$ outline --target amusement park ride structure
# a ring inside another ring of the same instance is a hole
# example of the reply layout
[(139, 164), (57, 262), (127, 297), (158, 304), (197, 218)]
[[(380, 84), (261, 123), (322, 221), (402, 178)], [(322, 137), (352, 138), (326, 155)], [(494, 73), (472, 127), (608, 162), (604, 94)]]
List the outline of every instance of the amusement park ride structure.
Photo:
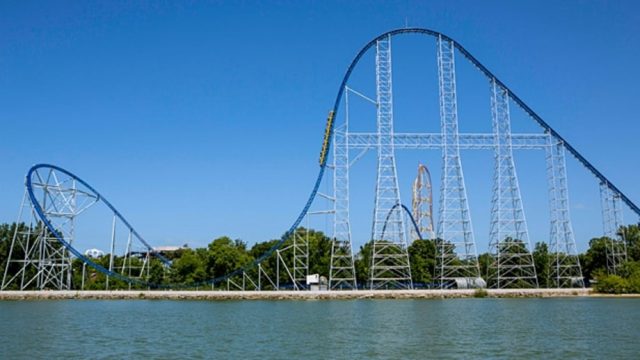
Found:
[(426, 237), (426, 239), (435, 239), (433, 216), (433, 197), (431, 180), (431, 176), (427, 166), (419, 163), (418, 167), (418, 171), (412, 187), (412, 216), (416, 223), (419, 231), (412, 231), (412, 239), (417, 239), (421, 236)]
[[(436, 249), (435, 284), (442, 288), (454, 285), (461, 287), (538, 287), (538, 283), (512, 150), (544, 150), (546, 161), (550, 215), (551, 287), (584, 287), (569, 211), (569, 198), (565, 155), (567, 151), (595, 177), (600, 187), (604, 230), (607, 237), (607, 268), (614, 274), (626, 259), (625, 242), (617, 232), (622, 224), (622, 204), (640, 217), (640, 209), (501, 81), (457, 42), (441, 33), (421, 28), (406, 28), (391, 31), (377, 37), (362, 48), (348, 68), (328, 117), (319, 160), (320, 170), (312, 191), (303, 209), (290, 228), (272, 248), (242, 268), (203, 283), (166, 285), (180, 287), (226, 284), (227, 289), (281, 289), (280, 273), (284, 274), (293, 290), (305, 289), (309, 271), (309, 236), (299, 226), (312, 215), (330, 216), (332, 223), (332, 244), (328, 289), (387, 288), (413, 289), (409, 260), (407, 236), (434, 242)], [(12, 239), (10, 257), (3, 275), (1, 288), (71, 289), (71, 262), (74, 257), (107, 276), (107, 288), (110, 278), (141, 286), (159, 287), (149, 280), (150, 259), (156, 256), (168, 267), (171, 263), (151, 247), (104, 197), (76, 175), (57, 166), (41, 164), (30, 168), (26, 178), (26, 190), (18, 221), (28, 224), (23, 228), (17, 228)], [(438, 77), (440, 133), (399, 133), (394, 130), (392, 63), (392, 38), (406, 34), (424, 35), (435, 39)], [(463, 149), (492, 151), (494, 164), (489, 245), (492, 262), (487, 278), (481, 277), (460, 152)], [(371, 252), (367, 284), (358, 284), (353, 250), (350, 210), (350, 169), (357, 160), (372, 149), (377, 153), (377, 171), (370, 242)], [(456, 85), (456, 53), (469, 61), (486, 79), (490, 94), (492, 133), (460, 133), (458, 123), (458, 103)], [(427, 166), (418, 165), (418, 175), (413, 185), (412, 211), (402, 204), (395, 157), (398, 150), (440, 150), (442, 159), (437, 229), (434, 227), (432, 186)], [(88, 208), (104, 205), (109, 215), (112, 235), (104, 242), (110, 248), (108, 265), (104, 267), (75, 248), (77, 222)], [(376, 112), (376, 132), (352, 132), (349, 127), (349, 95), (359, 96), (372, 104)], [(368, 50), (375, 50), (375, 100), (349, 87), (351, 74)], [(511, 133), (510, 104), (515, 104), (542, 128), (540, 133)], [(277, 272), (275, 280), (269, 277), (262, 267), (264, 260), (276, 256)], [(318, 192), (326, 171), (330, 171), (331, 194)], [(319, 198), (331, 203), (328, 210), (310, 211)], [(344, 99), (346, 107), (345, 117), (338, 117), (338, 111)], [(123, 253), (116, 264), (114, 256), (119, 243)], [(19, 269), (15, 274), (7, 275), (10, 267)]]

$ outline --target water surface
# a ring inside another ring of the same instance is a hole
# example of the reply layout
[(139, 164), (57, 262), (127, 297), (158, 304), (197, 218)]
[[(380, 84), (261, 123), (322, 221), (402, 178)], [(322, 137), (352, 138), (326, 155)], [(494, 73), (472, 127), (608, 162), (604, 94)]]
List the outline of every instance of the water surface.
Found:
[(435, 300), (346, 300), (324, 301), (212, 301), (108, 300), (10, 301), (0, 302), (0, 358), (147, 358), (162, 359), (189, 358), (276, 359), (351, 359), (382, 358), (386, 359), (453, 358), (621, 358), (638, 359), (640, 352), (640, 299), (598, 298), (558, 298), (554, 299), (457, 299)]

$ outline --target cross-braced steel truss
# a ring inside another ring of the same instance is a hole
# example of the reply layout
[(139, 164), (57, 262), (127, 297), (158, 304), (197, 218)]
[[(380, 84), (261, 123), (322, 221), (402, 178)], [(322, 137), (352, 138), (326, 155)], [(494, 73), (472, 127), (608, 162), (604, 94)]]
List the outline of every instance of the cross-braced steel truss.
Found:
[[(443, 287), (452, 284), (467, 286), (482, 286), (484, 282), (480, 273), (460, 155), (460, 149), (483, 149), (495, 151), (494, 191), (491, 218), (491, 245), (495, 259), (493, 273), (495, 280), (492, 284), (497, 287), (520, 286), (537, 286), (524, 211), (513, 156), (513, 150), (545, 149), (551, 219), (550, 243), (552, 287), (584, 286), (570, 217), (565, 158), (566, 150), (600, 182), (607, 183), (610, 190), (636, 214), (640, 216), (640, 209), (544, 120), (471, 54), (458, 43), (443, 34), (428, 29), (407, 28), (393, 30), (374, 39), (362, 48), (348, 68), (340, 87), (331, 114), (337, 112), (344, 96), (348, 107), (348, 93), (355, 93), (376, 106), (378, 111), (378, 131), (374, 133), (351, 133), (347, 126), (336, 125), (333, 135), (334, 157), (333, 166), (325, 166), (330, 131), (326, 131), (320, 158), (321, 170), (316, 184), (321, 181), (325, 168), (334, 169), (334, 181), (334, 201), (343, 205), (336, 207), (334, 227), (344, 229), (333, 234), (349, 234), (335, 239), (336, 249), (346, 248), (347, 269), (352, 269), (351, 242), (348, 206), (348, 169), (369, 151), (374, 149), (378, 154), (378, 173), (373, 235), (375, 241), (376, 224), (383, 224), (388, 217), (392, 222), (403, 223), (399, 196), (394, 192), (383, 200), (398, 209), (397, 214), (389, 209), (387, 216), (381, 216), (379, 189), (397, 189), (394, 151), (401, 149), (442, 149), (442, 168), (436, 243), (437, 253), (436, 278)], [(385, 101), (385, 96), (391, 97), (390, 65), (385, 72), (385, 63), (390, 64), (390, 52), (383, 47), (389, 44), (390, 37), (402, 34), (420, 34), (436, 38), (439, 84), (441, 133), (397, 133), (393, 131), (391, 117), (391, 101)], [(457, 104), (454, 55), (456, 51), (470, 61), (475, 68), (491, 82), (494, 131), (488, 134), (467, 133), (461, 135), (458, 130)], [(376, 60), (377, 100), (372, 99), (349, 88), (348, 83), (355, 68), (368, 50), (376, 47)], [(510, 128), (509, 101), (516, 105), (544, 130), (544, 134), (512, 134)], [(381, 172), (394, 181), (381, 187)], [(355, 157), (349, 158), (349, 150), (359, 150)], [(317, 184), (311, 195), (311, 201), (318, 192)], [(389, 73), (388, 82), (379, 75)], [(327, 130), (334, 123), (329, 120)], [(400, 233), (394, 229), (388, 233)]]
[(420, 238), (433, 240), (435, 238), (433, 216), (433, 208), (432, 189), (430, 173), (426, 165), (419, 164), (418, 169), (418, 173), (414, 181), (412, 188), (412, 215), (417, 225), (420, 235), (415, 233), (415, 231), (412, 227), (412, 232), (413, 240)]
[(454, 53), (455, 49), (453, 42), (440, 36), (437, 40), (437, 57), (439, 81), (440, 109), (440, 114), (442, 138), (442, 155), (443, 159), (441, 179), (440, 206), (438, 225), (438, 235), (436, 277), (442, 287), (459, 278), (465, 278), (469, 284), (480, 278), (480, 274), (467, 197), (460, 155), (458, 125)]
[[(45, 289), (66, 290), (71, 289), (72, 271), (72, 257), (67, 248), (61, 244), (56, 235), (39, 220), (33, 203), (25, 190), (17, 224), (23, 223), (28, 224), (26, 228), (16, 227), (13, 237), (9, 255), (2, 283), (2, 289), (13, 287), (23, 290), (32, 288), (41, 290)], [(55, 222), (57, 235), (63, 238), (69, 245), (73, 245), (75, 229), (75, 220), (78, 215), (97, 202), (96, 196), (79, 188), (75, 179), (63, 176), (54, 171), (36, 171), (32, 179), (33, 193), (37, 196), (42, 211), (47, 217)], [(9, 277), (9, 269), (14, 265), (18, 270)], [(24, 215), (28, 217), (25, 222)]]
[(377, 120), (378, 142), (377, 175), (372, 235), (372, 247), (370, 275), (370, 289), (393, 288), (412, 288), (411, 274), (405, 234), (404, 215), (401, 208), (396, 205), (400, 203), (400, 195), (396, 170), (395, 151), (393, 141), (393, 118), (391, 44), (390, 37), (378, 40), (376, 47), (376, 78), (377, 100)]
[(561, 141), (549, 134), (548, 139), (549, 146), (546, 151), (547, 171), (549, 195), (551, 228), (550, 235), (550, 252), (553, 257), (550, 265), (551, 269), (551, 287), (584, 287), (584, 283), (569, 212), (569, 200), (566, 169), (565, 148)]
[(494, 158), (494, 178), (490, 230), (490, 252), (493, 262), (489, 273), (488, 285), (495, 288), (518, 287), (538, 287), (535, 265), (530, 250), (528, 231), (512, 151), (511, 132), (508, 91), (499, 85), (492, 78), (491, 85), (491, 100), (493, 132), (495, 137)]
[(606, 247), (607, 271), (611, 274), (618, 274), (620, 268), (627, 260), (627, 252), (626, 239), (624, 239), (624, 232), (620, 231), (623, 224), (622, 202), (619, 194), (612, 190), (607, 183), (600, 183), (600, 190), (604, 235), (606, 238)]
[(293, 235), (293, 278), (296, 283), (298, 288), (305, 288), (307, 276), (309, 275), (309, 229), (307, 223), (307, 228), (303, 230), (295, 231)]
[(334, 174), (333, 179), (334, 194), (332, 199), (333, 201), (333, 236), (329, 282), (329, 289), (356, 289), (357, 285), (352, 246), (351, 239), (351, 231), (349, 219), (349, 148), (348, 139), (346, 132), (348, 125), (348, 116), (343, 126), (338, 127), (334, 130), (333, 165)]
[[(3, 277), (2, 288), (34, 289), (57, 289), (85, 288), (85, 282), (89, 280), (92, 288), (102, 287), (109, 289), (110, 283), (117, 282), (118, 287), (137, 285), (141, 287), (150, 287), (151, 256), (167, 267), (171, 262), (153, 249), (106, 199), (82, 180), (68, 171), (54, 165), (38, 164), (28, 170), (25, 185), (26, 189), (17, 224), (24, 224), (17, 227), (13, 237), (9, 258)], [(79, 232), (80, 217), (91, 218), (92, 236)], [(80, 252), (78, 246), (108, 246), (109, 251)], [(98, 202), (103, 205), (102, 211), (107, 210), (107, 216), (98, 209), (94, 211)], [(87, 265), (94, 270), (87, 278)], [(74, 270), (78, 271), (79, 276), (72, 275)], [(165, 271), (161, 264), (158, 271)]]

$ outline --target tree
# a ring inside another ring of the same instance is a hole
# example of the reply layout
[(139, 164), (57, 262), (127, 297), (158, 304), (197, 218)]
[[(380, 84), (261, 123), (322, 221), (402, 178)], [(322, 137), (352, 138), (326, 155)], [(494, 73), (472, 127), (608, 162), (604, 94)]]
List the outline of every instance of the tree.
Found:
[(423, 240), (417, 239), (409, 246), (408, 250), (410, 261), (412, 279), (415, 286), (427, 286), (433, 282), (436, 263), (436, 249), (434, 240)]
[(488, 253), (484, 253), (478, 256), (478, 261), (480, 269), (480, 276), (484, 278), (487, 281), (492, 278), (495, 272), (495, 268), (491, 265), (493, 265), (494, 259), (492, 255)]
[[(320, 231), (308, 230), (309, 248), (309, 274), (318, 274), (327, 278), (328, 280), (330, 273), (332, 240)], [(307, 236), (307, 229), (301, 228), (301, 236)]]
[(164, 284), (165, 280), (164, 276), (165, 274), (165, 267), (163, 263), (159, 259), (155, 258), (151, 258), (150, 262), (150, 266), (148, 282), (154, 285), (160, 285)]
[(534, 250), (532, 254), (538, 280), (539, 287), (549, 287), (550, 275), (550, 265), (551, 257), (548, 250), (548, 245), (544, 242), (537, 242), (534, 247)]
[(600, 272), (607, 273), (607, 242), (610, 241), (608, 237), (600, 237), (598, 238), (594, 238), (589, 241), (589, 248), (586, 253), (582, 254), (580, 257), (580, 261), (582, 268), (583, 276), (587, 279), (592, 279), (597, 277), (596, 275)]
[[(249, 254), (253, 259), (257, 259), (262, 256), (275, 246), (280, 240), (275, 239), (271, 240), (254, 244), (250, 250), (249, 249)], [(276, 282), (276, 278), (277, 258), (275, 255), (272, 255), (267, 257), (260, 262), (260, 266), (262, 270), (271, 281)], [(271, 289), (272, 285), (267, 281), (262, 280), (262, 284), (263, 289)], [(253, 268), (251, 272), (253, 277), (257, 278), (258, 270), (257, 268)], [(265, 276), (261, 274), (260, 276)]]
[(356, 273), (356, 281), (358, 284), (358, 288), (366, 288), (369, 286), (370, 274), (370, 270), (372, 251), (372, 242), (370, 241), (360, 247), (359, 253), (355, 255), (354, 265)]
[(640, 226), (636, 224), (621, 227), (619, 233), (623, 237), (626, 242), (627, 246), (627, 251), (628, 257), (630, 261), (640, 261)]
[(12, 234), (11, 229), (15, 227), (15, 223), (11, 225), (5, 224), (0, 225), (0, 274), (4, 273), (9, 254), (9, 250), (11, 243)]
[[(0, 225), (0, 282), (6, 269), (6, 279), (8, 281), (22, 269), (23, 264), (19, 262), (11, 262), (7, 269), (6, 264), (10, 261), (9, 254), (11, 251), (11, 259), (24, 259), (24, 248), (21, 246), (16, 246), (12, 251), (11, 244), (15, 234), (23, 241), (32, 244), (43, 232), (42, 224), (39, 223), (32, 227), (24, 223), (14, 223), (9, 224), (7, 223)], [(33, 279), (38, 269), (34, 266), (28, 266), (24, 273), (24, 279)], [(8, 289), (16, 290), (20, 288), (20, 280), (18, 279), (9, 284)], [(27, 289), (35, 289), (36, 285), (34, 280)], [(63, 246), (54, 242), (53, 246)]]
[(598, 281), (594, 287), (597, 292), (606, 293), (616, 294), (620, 294), (629, 292), (629, 285), (627, 280), (617, 275), (604, 275), (606, 276), (599, 277)]
[(535, 265), (531, 264), (532, 256), (529, 252), (524, 242), (520, 239), (507, 236), (504, 240), (499, 243), (496, 249), (497, 253), (492, 254), (493, 260), (491, 267), (488, 272), (487, 281), (489, 287), (512, 288), (522, 288), (535, 287), (538, 280), (534, 275)]
[(205, 261), (202, 250), (199, 253), (191, 249), (185, 249), (180, 258), (173, 261), (171, 281), (175, 283), (189, 283), (200, 282), (206, 280), (208, 276), (205, 266)]
[(231, 240), (229, 237), (223, 236), (212, 241), (208, 246), (206, 266), (206, 273), (211, 277), (215, 278), (229, 273), (237, 269), (250, 262), (252, 259), (246, 251), (246, 244), (240, 240)]

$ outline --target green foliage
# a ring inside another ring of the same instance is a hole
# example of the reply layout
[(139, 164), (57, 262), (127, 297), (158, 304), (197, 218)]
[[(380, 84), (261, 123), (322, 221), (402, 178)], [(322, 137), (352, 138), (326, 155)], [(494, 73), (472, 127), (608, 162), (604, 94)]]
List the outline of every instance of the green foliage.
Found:
[(479, 254), (478, 259), (481, 276), (486, 280), (490, 279), (494, 276), (495, 270), (492, 266), (494, 259), (489, 253), (484, 253), (480, 255)]
[(411, 274), (414, 284), (418, 283), (427, 284), (432, 283), (434, 275), (436, 263), (436, 249), (434, 240), (420, 240), (416, 240), (409, 246), (408, 250), (411, 268)]
[[(481, 254), (478, 258), (481, 276), (487, 281), (487, 286), (491, 288), (496, 287), (521, 288), (529, 288), (536, 285), (530, 280), (526, 281), (521, 279), (513, 281), (505, 281), (503, 277), (524, 277), (531, 278), (533, 274), (531, 273), (529, 252), (524, 241), (510, 237), (506, 237), (499, 245), (498, 250), (502, 256), (499, 259), (495, 254), (487, 253)], [(537, 256), (544, 256), (547, 250), (546, 245), (538, 243), (537, 248), (538, 252)], [(498, 284), (498, 267), (502, 267), (502, 279), (500, 284)], [(542, 264), (547, 264), (546, 260), (542, 259)], [(534, 267), (537, 263), (534, 259)], [(530, 254), (535, 257), (535, 253)], [(544, 283), (540, 285), (544, 286)]]
[(628, 256), (630, 261), (640, 261), (640, 229), (639, 225), (635, 224), (634, 225), (622, 226), (620, 229), (619, 234), (621, 234), (625, 240), (627, 244), (627, 250)]
[(609, 275), (603, 270), (598, 271), (595, 276), (597, 280), (594, 288), (597, 292), (614, 294), (633, 293), (640, 293), (640, 261), (629, 261), (622, 266), (618, 275)]
[[(205, 274), (212, 278), (219, 277), (239, 268), (253, 260), (247, 253), (246, 248), (246, 244), (240, 240), (236, 240), (234, 241), (227, 237), (222, 237), (217, 239), (216, 239), (208, 245), (208, 251), (206, 255)], [(206, 280), (204, 278), (201, 280), (193, 280), (198, 281)]]
[(640, 261), (629, 261), (622, 266), (620, 271), (620, 275), (628, 281), (628, 292), (633, 293), (640, 294)]
[(537, 242), (534, 247), (534, 251), (532, 253), (539, 287), (550, 287), (550, 266), (552, 258), (548, 250), (548, 245), (543, 242)]
[(187, 283), (200, 282), (205, 280), (208, 278), (207, 274), (206, 263), (208, 256), (206, 252), (199, 249), (201, 251), (190, 249), (185, 249), (180, 257), (173, 262), (171, 276), (171, 283)]
[(592, 238), (589, 243), (589, 248), (586, 253), (582, 254), (580, 257), (580, 261), (584, 277), (588, 279), (595, 278), (595, 274), (600, 271), (606, 271), (607, 261), (607, 252), (606, 247), (607, 241), (611, 241), (606, 237)]
[(359, 286), (363, 286), (368, 287), (369, 280), (371, 275), (370, 270), (372, 251), (372, 242), (370, 241), (361, 246), (359, 253), (355, 257), (354, 265), (356, 273), (356, 280)]
[(488, 291), (484, 289), (480, 288), (476, 288), (473, 295), (476, 298), (484, 298), (488, 296)]
[[(310, 265), (309, 274), (319, 274), (326, 277), (328, 280), (330, 270), (331, 254), (332, 242), (330, 238), (326, 236), (321, 232), (309, 229), (308, 235), (309, 241), (309, 267)], [(301, 236), (307, 236), (305, 229), (301, 229), (306, 233), (302, 233)]]
[(5, 271), (6, 263), (8, 261), (9, 251), (10, 246), (12, 233), (11, 232), (11, 228), (15, 226), (15, 224), (10, 225), (8, 224), (2, 224), (0, 227), (0, 275)]
[(508, 236), (500, 244), (500, 253), (519, 254), (524, 254), (528, 253), (528, 251), (525, 244), (522, 240), (513, 238)]
[[(141, 279), (157, 284), (180, 283), (185, 284), (203, 282), (226, 274), (250, 263), (272, 248), (280, 240), (272, 240), (256, 243), (249, 250), (244, 242), (224, 236), (213, 240), (207, 247), (194, 249), (185, 248), (165, 255), (174, 262), (172, 268), (166, 268), (157, 258), (152, 258), (149, 267), (140, 275), (143, 259), (131, 258), (123, 265), (125, 258), (114, 256), (114, 267)], [(630, 292), (640, 293), (640, 229), (637, 224), (619, 228), (626, 242), (630, 261), (621, 268), (617, 276), (606, 276), (606, 237), (593, 238), (586, 253), (579, 255), (585, 277), (597, 279), (596, 291), (615, 293)], [(453, 245), (437, 240), (416, 240), (408, 247), (413, 283), (429, 284), (434, 281), (437, 251), (444, 245), (445, 255), (451, 255), (454, 263), (463, 264), (455, 258)], [(298, 228), (295, 235), (309, 241), (309, 273), (329, 277), (332, 240), (321, 232), (310, 229)], [(0, 273), (4, 272), (13, 235), (17, 229), (19, 233), (30, 233), (34, 239), (40, 231), (37, 227), (31, 230), (24, 224), (0, 224)], [(549, 286), (550, 266), (553, 256), (549, 251), (546, 243), (538, 242), (532, 252), (540, 287)], [(370, 242), (361, 246), (358, 253), (354, 255), (357, 281), (361, 286), (369, 282), (372, 247)], [(105, 289), (106, 276), (86, 265), (84, 283), (85, 289)], [(275, 282), (276, 278), (277, 258), (273, 255), (261, 260), (262, 271)], [(491, 278), (493, 258), (486, 252), (478, 257), (481, 274), (486, 280)], [(73, 261), (72, 283), (74, 288), (81, 289), (83, 263), (77, 259)], [(514, 239), (507, 250), (518, 253), (527, 251), (523, 244)], [(125, 282), (111, 278), (109, 284), (111, 289), (130, 288)], [(286, 264), (293, 264), (293, 250), (281, 252)], [(109, 264), (109, 255), (93, 260), (106, 268)], [(290, 283), (289, 276), (281, 269), (281, 284)], [(8, 275), (17, 273), (19, 266), (16, 262), (9, 267)], [(252, 279), (257, 279), (257, 268), (252, 268), (247, 272)], [(292, 245), (293, 235), (284, 241), (282, 248)], [(263, 278), (262, 287), (268, 290), (271, 285)], [(14, 257), (23, 257), (18, 247), (13, 253)]]
[(594, 287), (597, 292), (603, 293), (616, 294), (620, 294), (629, 292), (629, 282), (625, 279), (617, 275), (604, 275), (606, 276), (599, 277)]
[(584, 276), (588, 279), (596, 279), (596, 283), (594, 287), (596, 291), (606, 293), (640, 293), (640, 229), (638, 225), (621, 226), (617, 234), (622, 237), (626, 243), (627, 248), (628, 262), (621, 267), (616, 275), (607, 275), (607, 242), (611, 240), (607, 237), (600, 237), (591, 239), (589, 243), (589, 248), (585, 253), (580, 255), (580, 260)]
[(152, 257), (151, 261), (148, 280), (150, 283), (160, 285), (164, 283), (164, 279), (165, 271), (163, 263), (158, 259)]
[[(31, 229), (24, 223), (13, 223), (9, 224), (5, 223), (0, 225), (0, 281), (2, 278), (6, 269), (7, 280), (16, 274), (17, 274), (21, 267), (21, 264), (15, 263), (11, 263), (7, 270), (7, 264), (11, 250), (11, 243), (15, 233), (17, 234), (26, 240), (28, 238), (31, 243), (37, 238), (42, 229), (39, 225)], [(11, 254), (12, 258), (17, 259), (22, 259), (24, 256), (24, 249), (18, 245)], [(36, 273), (36, 267), (29, 267), (24, 274), (27, 279), (32, 278)], [(8, 289), (13, 290), (19, 288), (19, 283), (13, 282)]]
[[(268, 241), (257, 243), (249, 250), (249, 254), (253, 259), (257, 259), (275, 246), (280, 240), (271, 240)], [(272, 255), (268, 257), (261, 262), (261, 267), (262, 269), (272, 281), (276, 281), (277, 257)], [(268, 282), (264, 281), (262, 285), (264, 289), (269, 290), (273, 289), (272, 285)], [(253, 269), (255, 272), (257, 278), (257, 269)], [(287, 245), (285, 242), (285, 246)]]

